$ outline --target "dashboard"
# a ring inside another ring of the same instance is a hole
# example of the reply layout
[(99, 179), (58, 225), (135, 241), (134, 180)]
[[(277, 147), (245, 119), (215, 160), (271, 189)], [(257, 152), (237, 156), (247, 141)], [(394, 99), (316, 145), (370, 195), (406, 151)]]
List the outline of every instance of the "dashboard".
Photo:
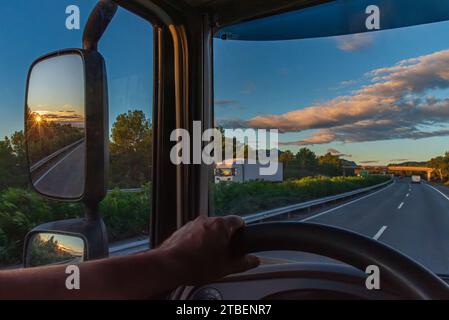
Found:
[(291, 300), (358, 299), (398, 299), (398, 296), (381, 288), (380, 290), (368, 290), (365, 284), (367, 274), (349, 265), (330, 263), (286, 263), (284, 264), (274, 264), (262, 265), (254, 270), (226, 277), (216, 282), (197, 287), (181, 287), (171, 294), (171, 299), (188, 300)]

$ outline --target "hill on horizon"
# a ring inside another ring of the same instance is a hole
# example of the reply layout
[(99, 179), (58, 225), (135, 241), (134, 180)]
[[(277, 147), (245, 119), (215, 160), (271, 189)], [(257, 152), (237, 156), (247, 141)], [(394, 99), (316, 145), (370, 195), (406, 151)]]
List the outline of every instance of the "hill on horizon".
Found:
[(427, 166), (427, 162), (425, 161), (405, 161), (407, 162), (397, 163), (391, 163), (387, 165), (389, 166)]

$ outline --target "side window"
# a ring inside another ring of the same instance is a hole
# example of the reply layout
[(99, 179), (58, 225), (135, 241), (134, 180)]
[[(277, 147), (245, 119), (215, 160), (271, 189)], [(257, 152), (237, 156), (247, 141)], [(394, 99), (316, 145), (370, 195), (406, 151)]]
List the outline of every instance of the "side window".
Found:
[[(27, 71), (33, 61), (44, 54), (64, 48), (81, 48), (84, 26), (97, 0), (58, 1), (50, 0), (36, 1), (18, 0), (2, 4), (3, 19), (0, 28), (0, 38), (6, 43), (11, 43), (9, 49), (0, 52), (0, 150), (0, 269), (20, 267), (22, 262), (23, 243), (26, 234), (35, 227), (46, 222), (84, 217), (83, 204), (58, 202), (45, 199), (34, 192), (28, 182), (24, 141), (24, 101)], [(149, 22), (124, 9), (120, 8), (100, 42), (99, 51), (105, 58), (108, 78), (110, 155), (109, 192), (99, 207), (108, 231), (111, 255), (129, 253), (122, 248), (133, 248), (133, 242), (145, 243), (149, 230), (151, 166), (153, 62), (152, 42), (153, 30)], [(70, 14), (65, 11), (70, 5), (79, 8), (80, 28), (68, 28), (66, 22)]]
[(153, 31), (149, 22), (123, 9), (119, 8), (117, 13), (101, 41), (99, 50), (105, 58), (108, 77), (110, 141), (109, 140), (110, 166), (108, 183), (110, 192), (102, 205), (104, 211), (103, 215), (108, 231), (109, 241), (113, 243), (110, 247), (116, 252), (114, 242), (120, 241), (130, 245), (135, 242), (143, 241), (148, 234), (149, 228), (152, 143), (153, 51)]
[(152, 28), (148, 22), (123, 9), (120, 8), (101, 41), (99, 50), (105, 58), (108, 75), (109, 97), (110, 153), (110, 164), (109, 187), (114, 188), (140, 188), (151, 180), (150, 175), (151, 171), (152, 107), (152, 92), (153, 88), (152, 73), (153, 64), (152, 39)]

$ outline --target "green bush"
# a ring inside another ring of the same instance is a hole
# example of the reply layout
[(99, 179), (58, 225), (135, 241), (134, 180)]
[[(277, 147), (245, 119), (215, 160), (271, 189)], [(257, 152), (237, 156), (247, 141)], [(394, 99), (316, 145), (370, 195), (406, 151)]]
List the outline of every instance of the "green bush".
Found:
[(369, 176), (367, 177), (308, 177), (297, 180), (290, 180), (279, 183), (275, 183), (264, 181), (254, 181), (243, 183), (239, 183), (225, 182), (214, 185), (214, 215), (225, 215), (229, 214), (244, 215), (291, 204), (346, 192), (380, 183), (389, 180), (388, 176)]
[(142, 193), (125, 193), (117, 189), (113, 190), (100, 205), (100, 210), (103, 216), (108, 232), (108, 237), (111, 242), (125, 239), (133, 237), (137, 235), (148, 234), (149, 230), (149, 217), (151, 204), (150, 199), (150, 190), (149, 186), (144, 186)]
[[(21, 189), (8, 189), (0, 193), (0, 266), (20, 263), (22, 254), (23, 242), (26, 234), (35, 227), (43, 223), (60, 220), (83, 217), (83, 205), (76, 203), (69, 203), (46, 200), (32, 191)], [(115, 190), (107, 195), (100, 205), (100, 211), (105, 221), (108, 231), (110, 242), (121, 240), (148, 232), (150, 205), (150, 188), (144, 185), (142, 193), (124, 193), (119, 190)]]
[(83, 214), (82, 205), (76, 204), (50, 201), (46, 200), (34, 193), (24, 189), (8, 189), (0, 194), (0, 264), (20, 263), (24, 238), (26, 233), (38, 225), (46, 222), (81, 217)]

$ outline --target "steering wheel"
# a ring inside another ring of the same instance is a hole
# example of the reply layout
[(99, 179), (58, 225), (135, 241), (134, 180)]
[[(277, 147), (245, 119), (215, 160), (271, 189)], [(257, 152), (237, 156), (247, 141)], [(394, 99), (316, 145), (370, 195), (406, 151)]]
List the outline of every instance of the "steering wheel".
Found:
[(275, 222), (271, 223), (262, 223), (246, 226), (236, 232), (231, 242), (233, 252), (237, 254), (246, 254), (264, 251), (289, 250), (307, 252), (329, 257), (351, 265), (365, 272), (366, 266), (375, 265), (379, 267), (381, 284), (386, 284), (396, 292), (401, 297), (411, 299), (449, 299), (449, 286), (432, 272), (418, 263), (387, 245), (356, 233), (338, 228), (319, 224), (294, 222)]

